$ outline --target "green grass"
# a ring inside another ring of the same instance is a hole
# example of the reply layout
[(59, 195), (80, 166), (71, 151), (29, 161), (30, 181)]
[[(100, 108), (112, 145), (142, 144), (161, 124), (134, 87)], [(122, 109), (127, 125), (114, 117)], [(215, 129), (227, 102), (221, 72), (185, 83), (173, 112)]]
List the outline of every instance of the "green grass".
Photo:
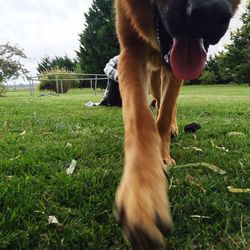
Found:
[[(123, 126), (120, 108), (106, 108), (102, 107), (88, 108), (83, 105), (87, 102), (100, 100), (100, 95), (95, 96), (92, 90), (74, 91), (59, 97), (36, 97), (30, 97), (28, 92), (8, 92), (6, 97), (0, 99), (0, 249), (131, 249), (123, 239), (121, 231), (116, 222), (113, 213), (114, 194), (122, 172), (123, 160)], [(228, 174), (224, 175), (202, 168), (176, 168), (172, 170), (173, 184), (170, 190), (170, 198), (175, 226), (172, 235), (166, 239), (167, 249), (249, 249), (250, 227), (249, 209), (250, 205), (250, 193), (229, 193), (226, 186), (233, 186), (239, 188), (250, 188), (250, 87), (231, 85), (229, 86), (187, 86), (182, 89), (178, 105), (178, 121), (180, 129), (179, 137), (172, 141), (172, 155), (176, 160), (178, 165), (196, 162), (205, 162), (213, 164), (225, 170)], [(194, 121), (200, 123), (202, 127), (195, 135), (183, 133), (183, 126)], [(65, 170), (73, 159), (77, 160), (77, 168), (73, 176), (67, 176)], [(62, 226), (50, 225), (47, 220), (50, 215), (55, 215)], [(208, 216), (208, 218), (191, 218), (192, 215)], [(229, 132), (239, 132), (244, 134), (231, 136)], [(193, 147), (201, 148), (204, 152), (196, 152)], [(211, 139), (217, 147), (213, 146)]]

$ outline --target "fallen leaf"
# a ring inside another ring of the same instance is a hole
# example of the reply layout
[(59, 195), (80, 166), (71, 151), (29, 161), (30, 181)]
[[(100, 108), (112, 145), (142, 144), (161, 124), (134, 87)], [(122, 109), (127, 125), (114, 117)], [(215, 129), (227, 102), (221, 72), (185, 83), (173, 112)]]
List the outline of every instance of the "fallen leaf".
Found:
[(173, 177), (171, 177), (169, 183), (169, 189), (168, 187), (169, 191), (173, 186)]
[(40, 234), (41, 239), (48, 242), (48, 244), (50, 240), (47, 234)]
[(48, 221), (49, 224), (52, 225), (53, 225), (59, 228), (62, 228), (64, 226), (62, 224), (58, 222), (57, 218), (53, 215), (51, 216), (49, 216)]
[(26, 130), (25, 130), (18, 135), (22, 136), (26, 134)]
[(199, 188), (204, 192), (206, 192), (206, 191), (201, 182), (193, 177), (189, 175), (189, 176), (186, 177), (186, 181), (195, 186)]
[(244, 133), (240, 132), (229, 132), (228, 135), (231, 136), (240, 136), (245, 137), (246, 135)]
[(230, 186), (227, 187), (227, 188), (229, 192), (236, 193), (250, 193), (250, 188), (243, 189), (241, 188), (237, 188)]
[(44, 135), (48, 135), (53, 133), (49, 131), (45, 131), (41, 133)]
[(48, 221), (49, 224), (59, 224), (59, 223), (56, 217), (54, 216), (49, 216)]
[(37, 210), (35, 210), (34, 213), (41, 214), (45, 214), (45, 212)]
[(4, 176), (3, 178), (7, 180), (9, 180), (15, 177), (11, 175), (8, 176)]
[(114, 137), (120, 139), (120, 140), (124, 140), (124, 138), (120, 136), (116, 135), (114, 135)]
[(204, 167), (209, 169), (213, 171), (222, 175), (225, 175), (227, 172), (216, 166), (212, 164), (203, 162), (199, 162), (201, 163), (191, 163), (183, 165), (177, 165), (173, 167), (174, 169), (177, 168), (195, 167)]
[(197, 140), (197, 135), (195, 134), (193, 134), (193, 137), (196, 142)]
[(22, 156), (20, 155), (19, 155), (15, 157), (10, 159), (10, 161), (13, 161), (18, 159)]
[(240, 167), (243, 168), (244, 168), (244, 164), (240, 161), (239, 160)]
[(72, 175), (74, 173), (76, 166), (77, 163), (76, 160), (73, 159), (70, 165), (66, 170), (66, 172), (68, 175)]

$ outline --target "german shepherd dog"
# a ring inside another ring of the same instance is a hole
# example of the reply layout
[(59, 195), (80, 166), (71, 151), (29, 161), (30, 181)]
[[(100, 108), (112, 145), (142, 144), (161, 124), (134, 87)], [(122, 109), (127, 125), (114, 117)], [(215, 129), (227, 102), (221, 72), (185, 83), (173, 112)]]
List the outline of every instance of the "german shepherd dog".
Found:
[[(177, 134), (178, 130), (176, 122), (176, 102), (183, 80), (199, 78), (205, 66), (206, 54), (208, 47), (217, 43), (225, 33), (232, 17), (236, 10), (240, 0), (116, 0), (115, 4), (116, 12), (116, 27), (121, 50), (118, 67), (120, 89), (123, 105), (123, 115), (125, 130), (125, 166), (121, 181), (116, 193), (116, 203), (118, 220), (122, 227), (125, 235), (135, 248), (144, 249), (157, 249), (164, 241), (164, 236), (168, 235), (172, 222), (167, 192), (168, 181), (165, 177), (163, 169), (176, 163), (170, 155), (170, 144), (171, 134)], [(151, 92), (157, 101), (157, 116), (155, 121), (147, 105), (148, 86), (151, 86)]]

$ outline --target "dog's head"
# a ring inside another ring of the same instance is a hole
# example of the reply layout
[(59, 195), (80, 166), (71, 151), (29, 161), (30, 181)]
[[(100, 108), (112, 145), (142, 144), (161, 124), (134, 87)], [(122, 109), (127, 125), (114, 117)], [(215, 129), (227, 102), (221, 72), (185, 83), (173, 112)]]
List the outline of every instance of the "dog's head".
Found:
[(206, 54), (206, 50), (211, 43), (212, 45), (217, 44), (227, 30), (229, 23), (240, 1), (241, 0), (159, 0), (155, 0), (156, 8), (157, 8), (162, 25), (167, 33), (173, 39), (173, 43), (170, 55), (170, 62), (175, 75), (182, 79), (194, 79), (199, 77), (205, 66)]

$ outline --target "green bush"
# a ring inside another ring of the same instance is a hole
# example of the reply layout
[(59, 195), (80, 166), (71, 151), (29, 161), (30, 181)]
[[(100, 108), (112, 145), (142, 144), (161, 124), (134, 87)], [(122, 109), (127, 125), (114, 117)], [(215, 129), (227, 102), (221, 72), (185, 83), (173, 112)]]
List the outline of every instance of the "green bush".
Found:
[[(39, 90), (48, 90), (53, 91), (57, 93), (67, 93), (69, 89), (73, 87), (77, 87), (80, 83), (77, 77), (78, 76), (73, 75), (73, 72), (70, 72), (66, 70), (60, 69), (53, 69), (43, 73), (39, 78), (40, 82), (39, 86)], [(58, 90), (57, 87), (57, 80), (55, 79), (58, 79)]]
[(207, 84), (205, 85), (213, 84), (217, 81), (216, 80), (215, 76), (213, 72), (207, 71), (205, 70), (200, 78), (201, 84)]
[[(7, 91), (7, 89), (3, 82), (2, 83), (0, 78), (0, 97), (6, 96), (5, 95), (5, 94)], [(0, 77), (1, 79), (1, 75)]]

